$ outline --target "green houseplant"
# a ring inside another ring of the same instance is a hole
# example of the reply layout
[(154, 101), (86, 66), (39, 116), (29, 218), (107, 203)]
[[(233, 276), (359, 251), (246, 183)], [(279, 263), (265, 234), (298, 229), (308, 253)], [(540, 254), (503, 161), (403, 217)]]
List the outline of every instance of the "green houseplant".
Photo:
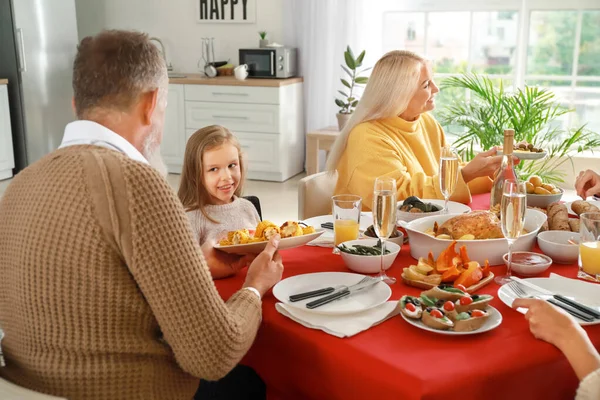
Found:
[(600, 135), (585, 129), (585, 125), (572, 129), (563, 129), (558, 118), (573, 111), (562, 107), (557, 101), (553, 92), (542, 88), (529, 86), (515, 91), (506, 91), (501, 81), (497, 86), (490, 78), (483, 75), (465, 74), (461, 76), (446, 78), (441, 85), (441, 89), (468, 89), (472, 98), (468, 101), (455, 102), (440, 112), (440, 123), (460, 128), (461, 132), (455, 132), (459, 137), (454, 143), (456, 147), (465, 161), (472, 160), (477, 149), (486, 150), (503, 143), (503, 130), (508, 127), (515, 129), (515, 142), (525, 141), (547, 151), (548, 155), (545, 159), (536, 161), (522, 161), (517, 167), (519, 175), (525, 179), (532, 175), (539, 175), (545, 181), (554, 183), (563, 182), (564, 173), (559, 169), (565, 162), (571, 162), (572, 155), (589, 150), (594, 150), (600, 146)]
[(265, 47), (269, 44), (269, 40), (266, 38), (267, 34), (267, 32), (265, 31), (259, 31), (260, 40), (259, 41), (259, 47)]
[(355, 92), (356, 88), (363, 86), (368, 82), (368, 77), (358, 76), (371, 68), (369, 67), (358, 71), (362, 64), (365, 54), (364, 49), (356, 58), (349, 45), (344, 54), (345, 65), (340, 65), (347, 76), (347, 79), (341, 78), (341, 82), (345, 89), (337, 91), (344, 97), (335, 99), (335, 104), (340, 108), (337, 115), (339, 129), (342, 130), (347, 121), (350, 119), (351, 115), (359, 101), (357, 93)]

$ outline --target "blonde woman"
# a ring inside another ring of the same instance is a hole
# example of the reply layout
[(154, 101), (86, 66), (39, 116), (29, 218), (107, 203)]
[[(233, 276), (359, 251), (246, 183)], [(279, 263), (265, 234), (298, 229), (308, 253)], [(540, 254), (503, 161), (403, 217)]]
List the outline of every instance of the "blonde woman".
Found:
[[(446, 143), (442, 127), (428, 112), (435, 108), (434, 96), (440, 91), (433, 81), (431, 66), (425, 59), (409, 51), (391, 51), (383, 56), (376, 64), (360, 102), (352, 117), (335, 142), (327, 163), (327, 169), (332, 172), (337, 170), (339, 178), (335, 190), (336, 194), (355, 194), (363, 197), (363, 207), (369, 210), (372, 203), (373, 183), (378, 176), (388, 176), (396, 178), (399, 201), (412, 195), (424, 198), (443, 198), (440, 189), (438, 175), (440, 150)], [(482, 153), (460, 168), (458, 186), (450, 199), (464, 203), (471, 202), (471, 192), (485, 192), (491, 189), (491, 177), (500, 165), (502, 157), (495, 155), (496, 147)]]

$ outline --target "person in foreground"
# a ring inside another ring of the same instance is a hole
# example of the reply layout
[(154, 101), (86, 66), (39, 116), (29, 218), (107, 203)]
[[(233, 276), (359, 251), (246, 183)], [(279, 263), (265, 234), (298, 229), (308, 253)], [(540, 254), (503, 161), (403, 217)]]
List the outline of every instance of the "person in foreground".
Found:
[[(245, 180), (245, 165), (238, 140), (229, 130), (222, 126), (212, 125), (198, 130), (188, 139), (184, 158), (182, 175), (178, 195), (187, 213), (193, 232), (205, 255), (209, 256), (215, 252), (214, 246), (225, 232), (256, 227), (261, 221), (256, 209), (250, 201), (240, 198)], [(243, 257), (235, 262), (209, 265), (213, 278), (217, 279), (230, 276), (238, 272), (251, 258)]]
[(525, 316), (529, 323), (532, 334), (537, 338), (554, 345), (563, 352), (581, 382), (577, 391), (576, 400), (595, 400), (600, 399), (600, 355), (591, 342), (585, 331), (571, 316), (558, 310), (547, 301), (536, 299), (515, 299), (512, 305), (513, 308), (527, 308), (528, 310)]
[[(440, 187), (438, 172), (441, 147), (447, 144), (441, 125), (428, 112), (435, 108), (435, 95), (440, 91), (434, 82), (430, 65), (425, 59), (409, 51), (390, 51), (376, 63), (362, 97), (352, 117), (335, 141), (327, 162), (327, 169), (331, 172), (337, 170), (339, 176), (334, 194), (353, 194), (362, 196), (364, 208), (371, 208), (374, 181), (377, 177), (388, 176), (396, 179), (398, 200), (411, 196), (432, 199), (443, 199)], [(502, 156), (497, 156), (496, 147), (480, 154), (460, 168), (458, 183), (451, 200), (467, 203), (471, 201), (471, 194), (491, 191), (491, 178), (501, 164)]]
[(261, 296), (281, 279), (283, 267), (275, 238), (249, 267), (244, 286), (225, 303), (217, 292), (207, 266), (216, 260), (205, 260), (191, 230), (186, 214), (173, 189), (147, 161), (160, 148), (168, 85), (166, 66), (159, 52), (145, 34), (123, 31), (107, 31), (81, 41), (73, 66), (74, 107), (79, 120), (67, 126), (61, 147), (19, 173), (12, 181), (0, 203), (0, 324), (6, 335), (2, 343), (7, 366), (0, 369), (1, 376), (23, 387), (71, 399), (193, 399), (201, 378), (217, 381), (237, 365), (252, 344), (261, 320)]
[(598, 195), (600, 194), (600, 175), (593, 171), (588, 169), (588, 170), (580, 172), (577, 177), (575, 183), (575, 188), (578, 195), (585, 201), (589, 196)]

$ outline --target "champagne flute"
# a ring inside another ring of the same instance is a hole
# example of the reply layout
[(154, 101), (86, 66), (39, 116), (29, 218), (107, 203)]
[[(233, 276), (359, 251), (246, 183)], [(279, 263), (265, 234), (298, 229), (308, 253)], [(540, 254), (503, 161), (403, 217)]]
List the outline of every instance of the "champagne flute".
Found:
[(439, 169), (440, 189), (445, 201), (442, 214), (448, 214), (448, 200), (454, 191), (458, 181), (458, 172), (459, 160), (455, 149), (445, 145), (441, 150)]
[(373, 216), (373, 224), (375, 232), (381, 242), (381, 267), (379, 276), (380, 280), (384, 281), (389, 284), (395, 283), (396, 279), (387, 275), (384, 269), (385, 242), (396, 228), (396, 183), (395, 179), (387, 177), (381, 177), (376, 179), (374, 187), (373, 208), (372, 206)]
[(510, 282), (512, 258), (512, 247), (521, 234), (523, 230), (527, 205), (527, 197), (526, 186), (524, 182), (520, 182), (513, 180), (506, 180), (503, 185), (503, 193), (501, 201), (501, 227), (504, 235), (508, 242), (508, 253), (507, 272), (505, 276), (496, 276), (495, 282), (500, 285)]

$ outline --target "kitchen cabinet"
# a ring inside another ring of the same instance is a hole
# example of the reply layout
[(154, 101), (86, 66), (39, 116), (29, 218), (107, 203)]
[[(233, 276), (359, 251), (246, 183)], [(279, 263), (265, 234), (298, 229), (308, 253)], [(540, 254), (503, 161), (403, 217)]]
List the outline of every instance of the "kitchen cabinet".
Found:
[(7, 86), (4, 84), (0, 84), (0, 180), (11, 178), (13, 175), (13, 168), (15, 167), (13, 149), (11, 125), (9, 110)]
[(212, 79), (201, 78), (193, 79), (172, 79), (169, 88), (169, 94), (161, 152), (170, 173), (181, 173), (186, 140), (197, 130), (210, 125), (222, 125), (234, 133), (239, 140), (246, 162), (248, 179), (275, 181), (282, 182), (304, 170), (305, 135), (303, 121), (302, 90), (302, 78), (278, 80), (250, 79), (242, 81), (224, 77)]

